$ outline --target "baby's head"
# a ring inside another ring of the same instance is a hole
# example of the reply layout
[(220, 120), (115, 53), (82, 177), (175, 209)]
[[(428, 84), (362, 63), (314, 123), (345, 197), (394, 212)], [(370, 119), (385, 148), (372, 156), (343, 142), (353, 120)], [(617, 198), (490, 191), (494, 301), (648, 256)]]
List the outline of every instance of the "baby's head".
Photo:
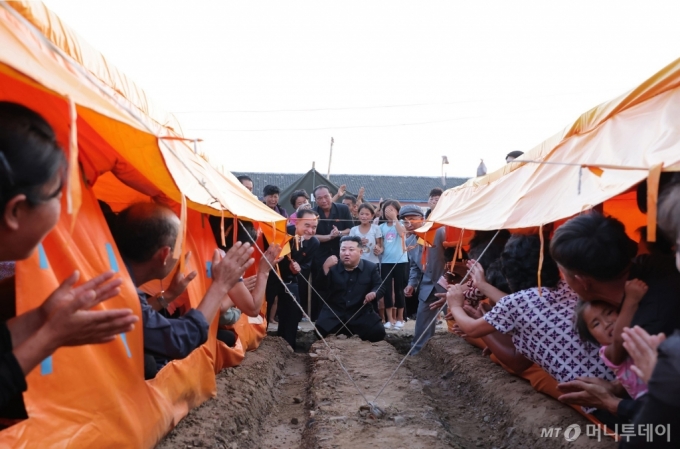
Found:
[(587, 302), (580, 300), (575, 308), (576, 322), (576, 329), (581, 339), (587, 341), (603, 346), (612, 344), (614, 339), (613, 335), (615, 323), (618, 317), (618, 312), (614, 307), (607, 303), (601, 301)]

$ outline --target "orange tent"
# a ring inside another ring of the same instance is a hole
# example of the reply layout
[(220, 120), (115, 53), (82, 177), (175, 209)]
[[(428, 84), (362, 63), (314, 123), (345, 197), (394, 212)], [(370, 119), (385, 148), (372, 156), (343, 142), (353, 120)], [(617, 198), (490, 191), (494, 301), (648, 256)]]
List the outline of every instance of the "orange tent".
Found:
[[(661, 171), (680, 171), (680, 124), (677, 119), (680, 114), (680, 59), (673, 62), (636, 88), (583, 114), (570, 126), (526, 153), (515, 162), (485, 176), (472, 179), (460, 186), (447, 190), (430, 216), (425, 232), (435, 224), (478, 230), (508, 229), (534, 227), (569, 217), (604, 202), (604, 211), (624, 221), (629, 232), (646, 223), (646, 218), (637, 210), (635, 193), (630, 189), (649, 176), (651, 183), (650, 200), (656, 192), (654, 185)], [(650, 214), (652, 224), (656, 216)]]
[[(108, 269), (118, 272), (124, 281), (121, 295), (97, 306), (101, 308), (129, 308), (140, 314), (140, 303), (96, 200), (104, 200), (116, 210), (136, 201), (154, 199), (172, 206), (180, 214), (185, 237), (179, 239), (176, 251), (193, 251), (189, 269), (196, 269), (200, 275), (190, 284), (185, 302), (196, 307), (211, 282), (210, 260), (216, 244), (205, 214), (240, 218), (257, 222), (270, 241), (285, 241), (285, 220), (262, 204), (229, 173), (219, 173), (188, 144), (175, 120), (152, 106), (144, 93), (39, 2), (18, 2), (0, 2), (0, 100), (20, 103), (40, 113), (54, 128), (59, 141), (69, 156), (70, 176), (61, 220), (30, 259), (17, 263), (17, 314), (35, 308), (76, 268), (85, 280)], [(141, 326), (108, 344), (59, 349), (27, 376), (28, 388), (24, 398), (30, 418), (0, 432), (0, 446), (18, 448), (47, 447), (152, 447), (190, 410), (216, 393), (215, 372), (241, 362), (247, 349), (255, 349), (264, 336), (267, 324), (261, 318), (239, 322), (237, 347), (229, 349), (215, 338), (217, 322), (212, 323), (209, 340), (184, 359), (171, 362), (151, 382), (143, 380), (143, 339)]]

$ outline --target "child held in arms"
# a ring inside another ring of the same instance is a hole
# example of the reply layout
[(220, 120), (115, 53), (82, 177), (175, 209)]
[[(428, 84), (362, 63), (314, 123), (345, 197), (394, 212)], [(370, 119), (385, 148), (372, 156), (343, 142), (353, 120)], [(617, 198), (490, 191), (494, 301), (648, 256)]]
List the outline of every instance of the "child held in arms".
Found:
[(622, 336), (625, 327), (629, 327), (641, 300), (648, 290), (648, 285), (637, 278), (626, 283), (625, 288), (625, 295), (621, 311), (617, 312), (616, 308), (608, 303), (600, 301), (590, 302), (580, 301), (576, 308), (576, 327), (580, 336), (583, 340), (601, 345), (599, 354), (605, 364), (613, 370), (621, 384), (633, 399), (637, 399), (647, 392), (647, 386), (638, 368), (633, 365), (633, 361), (629, 356), (623, 345), (624, 341)]

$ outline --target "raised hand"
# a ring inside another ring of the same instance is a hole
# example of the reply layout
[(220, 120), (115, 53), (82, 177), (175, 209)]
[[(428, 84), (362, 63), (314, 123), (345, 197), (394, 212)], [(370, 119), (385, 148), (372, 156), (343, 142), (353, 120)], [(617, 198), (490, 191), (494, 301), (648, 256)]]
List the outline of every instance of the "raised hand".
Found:
[(254, 250), (248, 243), (237, 242), (222, 258), (219, 250), (215, 250), (213, 257), (212, 268), (213, 282), (217, 283), (228, 290), (232, 288), (248, 268), (255, 262), (251, 256)]
[[(164, 298), (168, 303), (171, 302), (181, 295), (186, 289), (189, 284), (197, 275), (196, 271), (191, 272), (185, 276), (183, 272), (178, 268), (168, 288), (164, 294)], [(184, 265), (188, 266), (191, 256), (191, 252), (186, 252)]]
[(630, 367), (645, 383), (648, 383), (657, 361), (658, 353), (658, 346), (666, 339), (665, 334), (650, 335), (643, 329), (636, 325), (634, 328), (624, 328), (622, 336), (624, 341), (623, 345), (635, 364)]
[(486, 283), (485, 273), (484, 269), (481, 264), (477, 263), (476, 264), (474, 260), (470, 260), (467, 262), (467, 266), (470, 271), (470, 277), (472, 280), (475, 287), (479, 288), (479, 286)]
[(327, 273), (333, 266), (337, 265), (338, 261), (337, 257), (333, 255), (327, 258), (323, 265), (324, 272)]
[(75, 346), (89, 344), (105, 343), (113, 340), (118, 334), (131, 331), (138, 319), (133, 313), (131, 309), (120, 309), (93, 311), (84, 309), (95, 300), (96, 294), (92, 289), (62, 302), (53, 308), (43, 327), (52, 341), (55, 349), (61, 346)]
[(625, 302), (631, 301), (629, 302), (636, 304), (646, 295), (648, 289), (648, 285), (644, 282), (638, 279), (633, 279), (626, 282), (625, 287)]
[(449, 286), (445, 297), (448, 304), (449, 308), (456, 307), (464, 308), (465, 299), (464, 294), (466, 290), (465, 286), (457, 284)]
[(47, 299), (40, 307), (41, 314), (45, 318), (51, 314), (55, 308), (59, 307), (65, 303), (70, 302), (75, 298), (79, 298), (83, 295), (91, 291), (95, 294), (91, 297), (88, 295), (89, 300), (82, 303), (82, 309), (89, 309), (101, 302), (118, 295), (121, 292), (119, 288), (122, 283), (122, 279), (112, 279), (115, 274), (111, 271), (103, 273), (77, 287), (73, 287), (80, 277), (80, 273), (74, 270), (74, 273), (61, 284)]
[(278, 257), (281, 252), (281, 247), (277, 244), (273, 244), (269, 245), (268, 250), (264, 252), (263, 256), (260, 260), (259, 265), (259, 270), (264, 270), (268, 271), (271, 269), (270, 265), (273, 266), (277, 263), (282, 259)]

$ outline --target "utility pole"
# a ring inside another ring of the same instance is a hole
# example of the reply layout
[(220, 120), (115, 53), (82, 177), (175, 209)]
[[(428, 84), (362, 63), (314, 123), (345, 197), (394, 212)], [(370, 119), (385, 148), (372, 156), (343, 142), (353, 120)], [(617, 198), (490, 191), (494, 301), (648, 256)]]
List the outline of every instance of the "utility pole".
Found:
[(328, 166), (327, 179), (330, 180), (331, 164), (332, 160), (332, 156), (334, 140), (331, 136), (330, 147), (329, 163)]
[(449, 163), (447, 156), (442, 156), (441, 172), (442, 180), (442, 184), (445, 189), (446, 185), (446, 179), (444, 169), (444, 165), (448, 165)]

